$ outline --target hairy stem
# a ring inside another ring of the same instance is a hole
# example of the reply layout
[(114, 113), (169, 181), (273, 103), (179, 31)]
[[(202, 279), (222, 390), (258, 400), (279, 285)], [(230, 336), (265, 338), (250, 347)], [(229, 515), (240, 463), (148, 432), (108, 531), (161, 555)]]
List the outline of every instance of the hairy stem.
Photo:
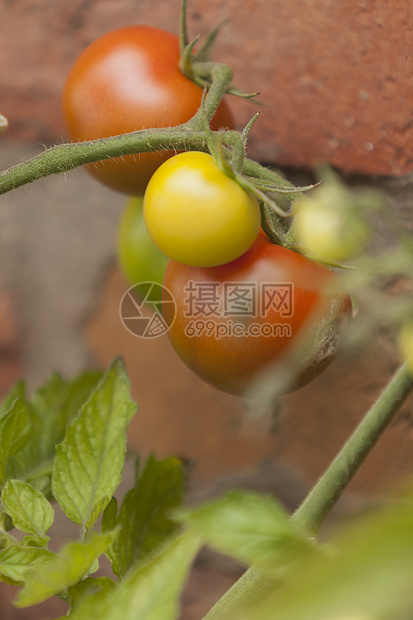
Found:
[[(14, 166), (0, 173), (0, 194), (4, 194), (24, 185), (45, 177), (66, 172), (85, 164), (113, 157), (118, 157), (134, 153), (147, 152), (159, 150), (193, 150), (208, 151), (206, 135), (202, 130), (195, 130), (186, 124), (175, 128), (161, 129), (149, 129), (104, 139), (77, 143), (62, 144), (50, 148), (31, 159)], [(252, 160), (244, 159), (244, 172), (253, 176), (266, 179), (285, 187), (295, 188), (279, 175), (263, 167)]]
[[(229, 66), (221, 64), (213, 64), (211, 69), (209, 63), (199, 63), (194, 66), (194, 73), (197, 78), (203, 78), (205, 68), (205, 75), (210, 75), (212, 81), (204, 101), (204, 113), (208, 121), (211, 121), (232, 80), (233, 72)], [(196, 129), (203, 129), (202, 111), (200, 108), (193, 118), (188, 121), (187, 126)]]
[[(310, 536), (315, 536), (329, 513), (353, 477), (406, 399), (413, 390), (413, 378), (404, 364), (399, 369), (333, 461), (292, 517), (294, 521), (305, 529)], [(259, 605), (269, 597), (277, 587), (277, 582), (253, 567), (248, 570), (205, 616), (203, 620), (234, 620), (242, 615), (247, 609)]]
[(119, 157), (130, 154), (166, 149), (206, 150), (206, 139), (203, 131), (194, 132), (181, 125), (181, 128), (143, 130), (119, 136), (98, 140), (58, 145), (48, 149), (31, 159), (8, 169), (0, 174), (0, 195), (26, 184), (51, 175), (66, 172), (85, 164), (113, 157)]

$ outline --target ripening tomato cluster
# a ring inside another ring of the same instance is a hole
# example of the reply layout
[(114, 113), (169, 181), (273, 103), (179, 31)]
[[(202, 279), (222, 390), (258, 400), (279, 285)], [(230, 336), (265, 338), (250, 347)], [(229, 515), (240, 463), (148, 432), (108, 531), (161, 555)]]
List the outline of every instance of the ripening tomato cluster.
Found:
[[(283, 247), (271, 243), (260, 228), (261, 218), (258, 201), (218, 167), (211, 155), (201, 152), (182, 152), (162, 151), (115, 158), (89, 166), (89, 171), (102, 182), (131, 196), (121, 220), (119, 236), (119, 252), (121, 265), (131, 284), (146, 281), (162, 282), (176, 301), (176, 317), (168, 316), (172, 304), (165, 304), (164, 312), (172, 345), (185, 364), (211, 385), (232, 394), (252, 394), (264, 375), (283, 392), (303, 385), (320, 373), (334, 357), (341, 325), (351, 313), (351, 301), (339, 277), (327, 267)], [(79, 57), (68, 76), (63, 96), (63, 109), (70, 137), (78, 141), (102, 138), (147, 128), (176, 126), (189, 120), (198, 111), (203, 90), (179, 71), (179, 38), (167, 32), (146, 26), (132, 26), (108, 33), (91, 44)], [(212, 129), (235, 127), (225, 99), (220, 105), (211, 123)]]

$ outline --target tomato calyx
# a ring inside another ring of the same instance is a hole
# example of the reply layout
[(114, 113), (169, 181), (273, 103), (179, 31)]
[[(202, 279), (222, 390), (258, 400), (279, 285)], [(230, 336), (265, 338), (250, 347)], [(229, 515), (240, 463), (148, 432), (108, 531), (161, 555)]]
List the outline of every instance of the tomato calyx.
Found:
[[(259, 117), (259, 112), (254, 115), (241, 132), (230, 130), (215, 132), (210, 129), (207, 107), (207, 96), (205, 90), (199, 111), (193, 121), (199, 116), (206, 138), (208, 149), (217, 167), (225, 174), (234, 180), (249, 194), (255, 197), (259, 202), (263, 230), (271, 242), (289, 248), (287, 233), (289, 226), (286, 222), (287, 218), (292, 217), (295, 209), (291, 198), (317, 186), (313, 184), (302, 187), (296, 187), (286, 181), (284, 185), (248, 174), (244, 172), (248, 139), (251, 128)], [(286, 195), (291, 204), (289, 208), (283, 208), (271, 194)]]
[(179, 32), (180, 51), (181, 55), (179, 66), (183, 74), (198, 85), (203, 88), (209, 89), (214, 81), (214, 74), (224, 67), (231, 71), (231, 76), (226, 89), (227, 93), (243, 98), (255, 98), (260, 93), (248, 93), (237, 87), (232, 84), (232, 70), (227, 66), (221, 63), (211, 62), (211, 57), (216, 39), (221, 30), (228, 20), (223, 21), (210, 31), (206, 35), (203, 42), (196, 52), (194, 49), (200, 38), (200, 33), (191, 41), (189, 37), (187, 25), (187, 21), (186, 0), (183, 0), (181, 10)]

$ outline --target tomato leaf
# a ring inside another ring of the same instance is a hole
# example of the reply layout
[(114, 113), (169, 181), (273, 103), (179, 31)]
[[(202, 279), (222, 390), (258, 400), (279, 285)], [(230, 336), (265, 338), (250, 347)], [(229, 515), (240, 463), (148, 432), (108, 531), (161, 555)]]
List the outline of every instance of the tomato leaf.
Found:
[(7, 480), (11, 457), (21, 451), (29, 440), (30, 433), (29, 418), (29, 412), (26, 402), (19, 396), (14, 402), (10, 410), (0, 418), (0, 486), (2, 486)]
[(22, 479), (31, 482), (38, 478), (50, 477), (52, 466), (57, 444), (63, 440), (67, 424), (77, 415), (81, 406), (87, 398), (101, 376), (99, 372), (86, 372), (69, 381), (64, 381), (60, 376), (55, 374), (40, 388), (35, 393), (32, 400), (28, 403), (29, 413), (29, 439), (24, 448), (10, 460), (10, 473), (12, 477)]
[(101, 554), (111, 545), (118, 531), (116, 530), (105, 534), (94, 533), (87, 542), (75, 542), (69, 543), (56, 555), (26, 575), (25, 585), (17, 597), (16, 605), (20, 607), (38, 604), (70, 586), (74, 585), (85, 576)]
[(174, 620), (178, 617), (179, 597), (185, 583), (188, 572), (192, 562), (200, 547), (200, 540), (191, 533), (186, 533), (165, 546), (148, 560), (133, 567), (119, 584), (108, 592), (92, 595), (82, 600), (71, 615), (72, 620), (88, 620), (97, 616), (101, 620)]
[(170, 458), (157, 461), (154, 456), (150, 455), (140, 476), (137, 473), (135, 486), (124, 497), (117, 522), (121, 524), (121, 531), (113, 546), (108, 552), (114, 573), (119, 577), (125, 574), (136, 560), (141, 559), (155, 548), (176, 529), (177, 525), (169, 517), (169, 511), (178, 506), (182, 502), (185, 483), (184, 467), (182, 461), (176, 458)]
[(83, 407), (79, 415), (68, 428), (63, 442), (57, 447), (52, 476), (52, 492), (64, 512), (70, 519), (86, 528), (90, 526), (98, 516), (97, 505), (101, 512), (115, 491), (120, 481), (126, 450), (126, 429), (137, 408), (136, 404), (129, 398), (130, 384), (122, 361), (118, 359), (113, 364)]
[(8, 480), (3, 489), (1, 495), (1, 499), (5, 512), (11, 517), (14, 527), (27, 534), (36, 534), (42, 538), (54, 522), (54, 512), (52, 507), (43, 494), (26, 483), (18, 480)]
[(314, 553), (314, 548), (299, 528), (294, 525), (282, 506), (272, 497), (245, 491), (239, 492), (234, 491), (229, 493), (221, 499), (194, 510), (180, 510), (173, 514), (199, 535), (209, 545), (222, 553), (228, 554), (246, 564), (252, 564), (263, 570), (279, 575), (284, 573), (298, 560)]
[[(25, 581), (27, 572), (34, 567), (52, 559), (55, 556), (53, 552), (37, 547), (28, 547), (15, 544), (7, 547), (0, 551), (0, 579), (8, 582), (8, 579), (21, 583)], [(3, 579), (4, 575), (7, 579)]]

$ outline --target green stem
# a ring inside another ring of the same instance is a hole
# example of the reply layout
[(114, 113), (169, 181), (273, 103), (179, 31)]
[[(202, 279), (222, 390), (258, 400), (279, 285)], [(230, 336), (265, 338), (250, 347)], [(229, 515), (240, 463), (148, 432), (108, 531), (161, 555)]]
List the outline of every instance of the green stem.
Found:
[[(63, 173), (85, 164), (113, 157), (117, 157), (134, 153), (147, 152), (162, 149), (193, 150), (208, 151), (205, 131), (195, 130), (189, 126), (190, 121), (186, 124), (176, 128), (160, 129), (149, 129), (99, 140), (59, 145), (50, 148), (31, 159), (14, 166), (0, 173), (0, 195), (32, 182), (51, 175)], [(271, 180), (281, 185), (294, 187), (276, 173), (270, 171), (251, 160), (244, 159), (244, 172), (253, 176)]]
[(184, 126), (178, 128), (160, 129), (149, 129), (104, 139), (77, 143), (72, 143), (55, 146), (29, 160), (8, 169), (0, 174), (0, 195), (16, 188), (50, 175), (66, 172), (85, 164), (109, 158), (122, 156), (134, 153), (147, 152), (163, 149), (207, 150), (205, 133), (201, 131), (192, 131)]
[(308, 531), (310, 535), (316, 536), (325, 519), (374, 446), (406, 399), (413, 389), (413, 378), (404, 364), (399, 369), (333, 461), (293, 516), (294, 521)]
[[(316, 536), (325, 519), (369, 453), (413, 389), (413, 378), (406, 366), (402, 365), (333, 461), (292, 517), (295, 522), (305, 529), (312, 536)], [(203, 620), (232, 620), (243, 615), (246, 609), (259, 605), (274, 593), (278, 583), (252, 566), (205, 616)]]
[[(186, 125), (191, 128), (197, 130), (203, 128), (203, 123), (202, 114), (205, 114), (209, 123), (212, 119), (219, 104), (226, 93), (233, 76), (233, 71), (228, 65), (214, 63), (210, 74), (212, 81), (204, 102), (204, 112), (200, 109)], [(203, 69), (207, 63), (194, 64), (194, 73), (196, 77), (201, 77)]]

